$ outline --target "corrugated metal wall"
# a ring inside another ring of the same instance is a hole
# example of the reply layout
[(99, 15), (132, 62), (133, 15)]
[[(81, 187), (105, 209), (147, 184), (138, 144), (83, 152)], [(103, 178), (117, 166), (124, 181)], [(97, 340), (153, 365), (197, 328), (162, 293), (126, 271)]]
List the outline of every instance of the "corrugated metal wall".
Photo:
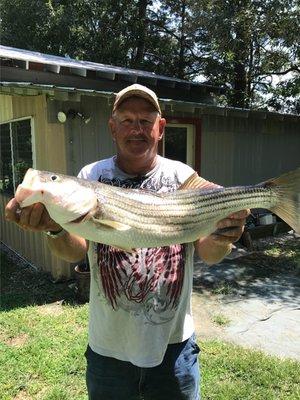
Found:
[(250, 184), (257, 183), (265, 179), (277, 176), (284, 172), (294, 169), (300, 165), (300, 121), (278, 120), (273, 118), (261, 119), (217, 116), (213, 115), (202, 115), (202, 122), (201, 171), (202, 176), (226, 186)]
[[(300, 130), (299, 121), (293, 122), (286, 119), (262, 118), (212, 115), (205, 115), (198, 109), (194, 114), (178, 110), (170, 112), (166, 110), (165, 115), (174, 118), (192, 118), (202, 122), (201, 135), (201, 176), (226, 186), (256, 183), (297, 167), (300, 163)], [(111, 106), (106, 98), (87, 96), (78, 97), (76, 101), (70, 101), (48, 98), (44, 96), (0, 96), (0, 122), (5, 122), (17, 118), (33, 116), (34, 130), (36, 168), (76, 175), (84, 165), (114, 155), (115, 149), (108, 127), (108, 121), (111, 111)], [(72, 270), (70, 265), (52, 256), (42, 235), (24, 232), (13, 224), (5, 222), (1, 217), (1, 240), (40, 267), (52, 273), (54, 278), (69, 277)], [(87, 125), (80, 118), (68, 119), (63, 125), (57, 121), (57, 111), (66, 112), (71, 109), (78, 111), (91, 118)], [(2, 216), (8, 199), (0, 195), (0, 211)]]
[[(64, 134), (66, 143), (66, 172), (70, 175), (77, 175), (79, 171), (83, 166), (103, 158), (111, 156), (115, 151), (113, 143), (108, 127), (108, 122), (111, 112), (111, 106), (108, 102), (107, 98), (91, 96), (81, 96), (75, 101), (66, 101), (56, 100), (48, 101), (48, 121), (59, 128), (64, 130)], [(71, 110), (78, 112), (85, 116), (91, 118), (87, 124), (83, 120), (78, 117), (72, 118), (67, 118), (66, 123), (59, 123), (57, 119), (57, 112), (62, 111), (66, 114)]]
[[(46, 96), (11, 96), (5, 95), (0, 97), (0, 122), (8, 122), (11, 120), (26, 117), (33, 117), (34, 135), (34, 155), (37, 169), (43, 169), (66, 172), (66, 151), (64, 127), (57, 124), (49, 124), (47, 121), (47, 103)], [(71, 271), (70, 264), (62, 261), (52, 255), (47, 246), (45, 239), (42, 234), (25, 232), (15, 225), (4, 220), (4, 209), (9, 199), (6, 195), (0, 194), (1, 230), (1, 241), (19, 253), (31, 262), (46, 271), (50, 271), (55, 279), (69, 277)]]
[(15, 224), (5, 221), (2, 217), (4, 214), (4, 208), (10, 198), (0, 195), (0, 203), (1, 225), (0, 233), (1, 235), (1, 241), (31, 262), (39, 268), (50, 273), (54, 279), (67, 279), (71, 274), (71, 267), (69, 263), (63, 261), (52, 255), (48, 248), (46, 241), (43, 234), (24, 231)]
[[(0, 122), (8, 122), (14, 119), (26, 117), (33, 117), (35, 149), (34, 154), (36, 168), (76, 175), (84, 165), (106, 157), (110, 157), (115, 151), (107, 123), (111, 112), (111, 107), (107, 99), (88, 96), (81, 96), (78, 101), (64, 101), (47, 98), (46, 96), (15, 96), (1, 95), (0, 100)], [(4, 221), (1, 217), (1, 240), (37, 266), (51, 273), (56, 280), (70, 277), (73, 268), (70, 264), (62, 261), (52, 255), (42, 234), (24, 232), (15, 225)], [(87, 125), (79, 118), (69, 119), (63, 124), (57, 121), (57, 111), (66, 111), (73, 109), (91, 117)], [(1, 216), (4, 216), (4, 208), (10, 198), (0, 194), (0, 206)]]
[(4, 121), (8, 121), (12, 119), (13, 114), (12, 101), (12, 96), (4, 95), (0, 95), (0, 105), (1, 103), (0, 112), (0, 122)]
[(67, 158), (68, 162), (68, 173), (72, 175), (77, 175), (79, 171), (83, 166), (101, 159), (109, 157), (116, 152), (108, 127), (108, 122), (111, 112), (111, 108), (106, 98), (82, 96), (80, 104), (73, 105), (67, 103), (63, 106), (67, 108), (72, 106), (75, 110), (80, 111), (84, 114), (91, 117), (89, 122), (86, 124), (78, 118), (66, 121), (66, 136), (68, 144), (68, 154)]

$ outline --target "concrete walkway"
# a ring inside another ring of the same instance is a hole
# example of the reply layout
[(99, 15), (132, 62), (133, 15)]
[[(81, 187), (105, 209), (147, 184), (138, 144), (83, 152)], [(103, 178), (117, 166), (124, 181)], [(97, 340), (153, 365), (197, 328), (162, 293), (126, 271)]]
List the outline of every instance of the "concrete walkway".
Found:
[(264, 259), (261, 260), (261, 270), (254, 268), (252, 263), (242, 264), (240, 256), (250, 254), (241, 248), (237, 248), (230, 257), (225, 259), (222, 263), (209, 267), (197, 259), (195, 263), (193, 305), (193, 310), (198, 338), (217, 338), (250, 348), (258, 349), (272, 355), (300, 360), (300, 279), (299, 268), (278, 268), (270, 269), (270, 265), (264, 269)]

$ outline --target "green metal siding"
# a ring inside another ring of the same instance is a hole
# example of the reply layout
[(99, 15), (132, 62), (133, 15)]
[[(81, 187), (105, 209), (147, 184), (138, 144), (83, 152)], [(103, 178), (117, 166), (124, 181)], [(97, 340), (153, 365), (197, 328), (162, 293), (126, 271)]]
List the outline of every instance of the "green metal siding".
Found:
[(201, 166), (202, 176), (226, 186), (235, 185), (253, 184), (278, 175), (284, 172), (294, 169), (300, 165), (300, 120), (291, 122), (287, 120), (243, 118), (205, 115), (202, 118), (202, 143)]

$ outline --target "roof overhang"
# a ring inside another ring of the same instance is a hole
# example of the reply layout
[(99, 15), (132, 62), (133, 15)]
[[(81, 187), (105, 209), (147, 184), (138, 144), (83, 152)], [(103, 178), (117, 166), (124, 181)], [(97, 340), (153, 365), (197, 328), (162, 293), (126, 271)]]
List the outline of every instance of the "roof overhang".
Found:
[[(209, 115), (232, 116), (244, 118), (268, 119), (270, 118), (280, 120), (300, 121), (300, 116), (296, 114), (290, 114), (271, 112), (259, 109), (244, 109), (232, 107), (219, 106), (207, 103), (182, 101), (160, 97), (159, 100), (162, 110), (170, 115), (175, 114), (179, 112), (195, 115)], [(44, 85), (26, 82), (0, 82), (0, 93), (10, 95), (35, 96), (45, 94), (54, 100), (73, 101), (80, 101), (81, 96), (92, 96), (103, 97), (107, 99), (110, 105), (113, 103), (116, 93), (112, 91), (106, 91), (86, 89), (81, 89), (70, 87), (51, 85)]]
[[(91, 62), (72, 59), (67, 57), (63, 57), (40, 53), (27, 50), (14, 48), (0, 45), (0, 61), (4, 73), (11, 74), (8, 70), (19, 69), (18, 78), (14, 79), (15, 81), (26, 80), (30, 81), (30, 72), (34, 72), (41, 74), (50, 73), (47, 77), (48, 81), (42, 83), (58, 83), (58, 76), (61, 76), (60, 82), (64, 78), (74, 77), (73, 82), (76, 82), (74, 78), (86, 78), (86, 80), (92, 80), (95, 82), (102, 80), (118, 83), (119, 87), (121, 85), (125, 86), (131, 83), (139, 83), (163, 89), (173, 89), (184, 91), (192, 91), (218, 94), (224, 91), (222, 88), (204, 83), (196, 82), (192, 82), (176, 78), (157, 74), (153, 72), (114, 66)], [(20, 78), (20, 70), (29, 72), (23, 75), (24, 79)]]

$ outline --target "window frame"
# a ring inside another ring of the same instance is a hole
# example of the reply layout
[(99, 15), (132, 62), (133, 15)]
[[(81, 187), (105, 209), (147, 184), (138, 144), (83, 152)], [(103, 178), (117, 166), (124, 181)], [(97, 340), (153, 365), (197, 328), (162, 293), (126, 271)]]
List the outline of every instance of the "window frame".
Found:
[[(16, 187), (15, 168), (15, 161), (13, 156), (14, 152), (12, 126), (13, 123), (21, 121), (29, 120), (30, 122), (31, 145), (32, 157), (32, 168), (36, 168), (36, 153), (35, 138), (34, 131), (35, 133), (34, 124), (34, 120), (33, 116), (27, 116), (25, 117), (16, 118), (6, 121), (4, 121), (0, 122), (0, 131), (2, 125), (6, 125), (9, 124), (10, 145), (11, 147), (11, 158), (12, 168), (13, 188), (14, 192), (16, 191)], [(0, 194), (6, 194), (1, 189)]]
[[(187, 151), (186, 152), (186, 164), (192, 167), (193, 168), (195, 168), (195, 142), (196, 132), (195, 125), (191, 123), (173, 123), (171, 122), (166, 124), (166, 128), (170, 127), (181, 128), (186, 128), (187, 135), (186, 146)], [(165, 155), (165, 134), (163, 137), (162, 149), (162, 153), (164, 157)]]

